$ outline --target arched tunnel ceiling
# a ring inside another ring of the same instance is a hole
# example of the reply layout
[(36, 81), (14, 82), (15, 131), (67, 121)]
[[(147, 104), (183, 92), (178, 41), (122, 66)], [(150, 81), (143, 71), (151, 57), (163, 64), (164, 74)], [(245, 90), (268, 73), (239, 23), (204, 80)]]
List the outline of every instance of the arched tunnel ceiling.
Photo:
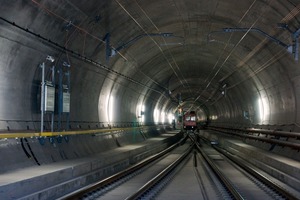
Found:
[[(143, 38), (127, 48), (120, 51), (128, 60), (134, 59), (139, 69), (154, 79), (159, 85), (172, 91), (173, 97), (180, 92), (182, 99), (195, 99), (204, 102), (212, 98), (212, 93), (218, 92), (225, 82), (229, 85), (235, 85), (237, 81), (236, 73), (240, 76), (250, 76), (262, 67), (267, 66), (279, 59), (293, 59), (292, 55), (284, 48), (264, 35), (250, 30), (250, 28), (261, 30), (286, 44), (292, 44), (291, 32), (276, 27), (278, 23), (287, 23), (289, 27), (295, 31), (298, 29), (296, 2), (262, 1), (214, 1), (205, 2), (201, 1), (192, 1), (188, 2), (180, 1), (171, 1), (163, 3), (150, 2), (138, 1), (128, 3), (120, 1), (115, 1), (117, 7), (121, 8), (119, 13), (124, 19), (125, 26), (131, 26), (134, 31), (133, 35), (123, 36), (114, 43), (123, 43), (140, 34), (165, 33), (172, 33), (175, 37), (157, 37), (151, 36)], [(226, 33), (222, 28), (233, 28), (238, 27), (249, 28), (248, 32), (240, 32)]]
[[(181, 99), (187, 99), (189, 104), (204, 105), (209, 101), (217, 103), (223, 86), (236, 91), (235, 96), (242, 95), (244, 88), (250, 91), (259, 91), (268, 80), (275, 81), (277, 77), (272, 77), (269, 73), (283, 72), (287, 76), (291, 76), (293, 69), (285, 73), (286, 63), (293, 67), (298, 65), (294, 57), (283, 44), (292, 45), (296, 43), (292, 36), (300, 27), (300, 3), (295, 0), (254, 0), (250, 1), (240, 0), (219, 0), (201, 1), (191, 0), (187, 1), (179, 0), (157, 1), (136, 0), (132, 1), (119, 0), (105, 1), (65, 1), (33, 0), (29, 1), (5, 0), (1, 7), (1, 26), (11, 26), (5, 20), (13, 22), (22, 27), (51, 40), (55, 43), (82, 55), (79, 60), (90, 59), (104, 66), (106, 72), (101, 74), (101, 76), (120, 83), (125, 87), (131, 83), (138, 85), (137, 90), (140, 95), (147, 95), (158, 100), (160, 96), (165, 95), (176, 101), (177, 94), (181, 94)], [(246, 28), (242, 31), (226, 32), (223, 28)], [(285, 24), (287, 28), (278, 28), (278, 23)], [(103, 81), (99, 81), (92, 86), (101, 85)], [(155, 94), (158, 98), (151, 96), (151, 92)], [(78, 61), (83, 67), (85, 62)], [(168, 105), (173, 102), (164, 100)], [(276, 71), (269, 70), (272, 66)]]

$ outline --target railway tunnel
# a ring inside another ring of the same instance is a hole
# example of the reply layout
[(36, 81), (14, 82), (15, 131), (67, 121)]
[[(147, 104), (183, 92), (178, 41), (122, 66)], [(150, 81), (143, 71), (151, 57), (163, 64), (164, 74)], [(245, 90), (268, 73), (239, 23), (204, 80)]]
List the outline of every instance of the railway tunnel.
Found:
[[(136, 0), (132, 1), (116, 0), (109, 1), (1, 0), (0, 13), (0, 113), (1, 195), (7, 199), (15, 199), (36, 194), (35, 199), (42, 190), (45, 199), (57, 198), (65, 193), (57, 189), (57, 197), (46, 193), (46, 189), (70, 180), (68, 172), (75, 178), (91, 172), (93, 167), (114, 164), (113, 169), (108, 167), (100, 173), (115, 172), (135, 161), (151, 154), (150, 146), (155, 146), (158, 152), (180, 137), (175, 134), (170, 136), (169, 132), (180, 132), (180, 127), (174, 128), (172, 123), (179, 124), (178, 117), (181, 111), (196, 110), (198, 123), (206, 125), (211, 132), (204, 132), (205, 136), (215, 142), (226, 144), (214, 131), (220, 131), (245, 143), (273, 153), (300, 162), (299, 149), (300, 116), (299, 107), (300, 89), (299, 48), (300, 20), (300, 3), (296, 0), (238, 0), (218, 0), (202, 1), (188, 0), (150, 1)], [(87, 161), (93, 155), (106, 152), (106, 157), (93, 162)], [(44, 168), (51, 177), (41, 172), (30, 178), (25, 176)], [(266, 135), (264, 141), (254, 137), (256, 133)], [(158, 143), (141, 146), (147, 140), (154, 140)], [(130, 153), (123, 151), (124, 147), (133, 148)], [(299, 163), (293, 170), (299, 175)], [(76, 167), (72, 166), (73, 160), (80, 161)], [(122, 149), (116, 154), (108, 153), (117, 149)], [(70, 166), (67, 170), (62, 170), (62, 165)], [(67, 185), (77, 187), (78, 182)], [(155, 137), (165, 135), (164, 139)], [(282, 133), (290, 133), (287, 137)], [(11, 177), (17, 178), (10, 182)], [(249, 133), (248, 137), (241, 136)]]

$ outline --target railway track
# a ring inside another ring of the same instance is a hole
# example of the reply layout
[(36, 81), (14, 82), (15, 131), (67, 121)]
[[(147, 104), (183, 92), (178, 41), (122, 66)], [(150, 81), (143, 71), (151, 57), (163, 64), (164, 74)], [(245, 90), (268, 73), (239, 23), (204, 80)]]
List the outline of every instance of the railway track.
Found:
[[(262, 174), (254, 167), (250, 164), (227, 152), (223, 150), (216, 145), (203, 144), (200, 148), (199, 144), (196, 144), (197, 149), (210, 165), (211, 169), (218, 173), (218, 177), (223, 180), (222, 182), (226, 188), (231, 194), (234, 199), (299, 199), (299, 197), (294, 194), (278, 184), (270, 178)], [(196, 139), (190, 138), (194, 141)]]
[(62, 197), (62, 199), (126, 199), (130, 200), (137, 199), (237, 199), (299, 199), (285, 189), (276, 184), (249, 167), (244, 163), (230, 155), (220, 149), (216, 149), (209, 145), (201, 142), (201, 147), (194, 137), (188, 135), (185, 139), (174, 145), (160, 154), (153, 156), (146, 160), (132, 167), (106, 179)]

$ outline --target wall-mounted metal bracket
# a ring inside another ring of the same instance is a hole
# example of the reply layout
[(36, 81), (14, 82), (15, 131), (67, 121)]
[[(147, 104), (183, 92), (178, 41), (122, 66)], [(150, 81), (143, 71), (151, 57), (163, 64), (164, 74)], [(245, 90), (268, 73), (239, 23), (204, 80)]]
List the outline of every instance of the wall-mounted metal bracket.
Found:
[(70, 31), (74, 25), (74, 24), (71, 20), (65, 24), (63, 28), (65, 31)]
[(278, 39), (261, 30), (262, 29), (254, 28), (223, 28), (222, 31), (215, 31), (208, 34), (208, 39), (211, 40), (210, 38), (212, 34), (217, 33), (223, 32), (223, 33), (242, 32), (256, 32), (264, 36), (271, 41), (283, 47), (290, 53), (294, 55), (295, 62), (299, 60), (299, 43), (300, 29), (294, 32), (291, 31), (286, 24), (279, 24), (278, 26), (281, 28), (288, 30), (292, 35), (293, 43), (292, 45), (286, 44)]
[(106, 49), (106, 60), (108, 63), (110, 56), (111, 58), (111, 53), (110, 38), (110, 33), (106, 33), (106, 34), (103, 39), (104, 43), (105, 41)]
[(112, 48), (110, 44), (110, 33), (107, 33), (103, 39), (104, 42), (105, 40), (106, 46), (106, 61), (109, 61), (109, 58), (115, 56), (119, 51), (132, 45), (139, 40), (144, 37), (176, 37), (178, 36), (174, 36), (173, 33), (155, 33), (143, 34), (139, 35), (125, 43), (116, 48)]
[(291, 52), (294, 56), (295, 61), (298, 61), (299, 59), (299, 41), (300, 29), (299, 29), (294, 32), (290, 29), (288, 25), (284, 23), (279, 23), (276, 25), (280, 28), (287, 30), (288, 32), (292, 34), (293, 43), (292, 46), (292, 50)]
[(223, 28), (223, 31), (226, 32), (246, 32), (250, 31), (251, 32), (255, 32), (259, 33), (263, 35), (270, 40), (286, 48), (287, 48), (291, 45), (288, 45), (276, 38), (257, 28)]
[(293, 40), (293, 50), (292, 52), (294, 56), (296, 62), (297, 61), (299, 60), (299, 41), (300, 29), (299, 29), (292, 34)]

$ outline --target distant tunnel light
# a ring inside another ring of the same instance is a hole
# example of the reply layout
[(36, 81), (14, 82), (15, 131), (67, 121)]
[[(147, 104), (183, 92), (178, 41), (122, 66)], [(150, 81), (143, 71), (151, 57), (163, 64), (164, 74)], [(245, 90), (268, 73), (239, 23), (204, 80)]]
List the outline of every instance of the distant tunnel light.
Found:
[(141, 121), (144, 122), (145, 120), (145, 105), (142, 105), (141, 108), (141, 117), (142, 115)]
[(169, 113), (168, 116), (168, 120), (170, 124), (172, 123), (173, 119), (175, 119), (174, 115), (171, 113)]
[(108, 113), (108, 117), (110, 124), (113, 120), (113, 116), (114, 108), (114, 97), (112, 96), (109, 97)]
[(106, 121), (109, 122), (109, 97), (111, 96), (107, 95), (106, 97), (105, 106), (106, 114), (105, 112), (106, 116)]
[(164, 123), (165, 121), (165, 112), (161, 112), (161, 122)]
[(257, 102), (258, 102), (258, 116), (261, 124), (262, 123), (263, 123), (267, 121), (269, 119), (267, 119), (269, 115), (270, 110), (269, 107), (268, 101), (267, 99), (263, 97), (264, 98), (259, 98)]
[(154, 122), (157, 123), (158, 123), (159, 119), (159, 110), (157, 109), (155, 109), (153, 114)]
[(211, 115), (211, 120), (217, 120), (218, 118), (218, 116), (217, 115), (213, 115), (212, 117)]

